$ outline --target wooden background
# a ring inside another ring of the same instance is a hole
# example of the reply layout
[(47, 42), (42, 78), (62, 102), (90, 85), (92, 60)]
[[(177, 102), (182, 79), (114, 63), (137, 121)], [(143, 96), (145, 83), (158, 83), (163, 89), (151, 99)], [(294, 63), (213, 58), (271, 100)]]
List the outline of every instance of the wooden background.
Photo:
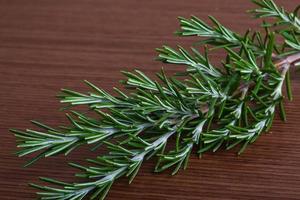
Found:
[[(171, 35), (178, 27), (177, 15), (188, 17), (193, 14), (205, 19), (209, 14), (215, 16), (234, 30), (241, 32), (256, 25), (258, 21), (250, 19), (244, 11), (254, 6), (246, 0), (153, 0), (149, 1), (133, 0), (65, 0), (56, 1), (46, 0), (34, 1), (0, 0), (0, 176), (0, 200), (12, 199), (21, 200), (34, 199), (34, 189), (28, 187), (27, 182), (37, 182), (37, 176), (45, 176), (72, 181), (74, 170), (67, 166), (68, 161), (81, 162), (84, 158), (97, 156), (84, 148), (73, 152), (70, 157), (60, 156), (43, 160), (30, 168), (20, 168), (26, 159), (19, 159), (13, 154), (16, 150), (14, 136), (8, 132), (9, 128), (26, 128), (31, 127), (29, 120), (35, 118), (51, 125), (60, 125), (65, 122), (64, 114), (57, 110), (60, 106), (55, 96), (62, 86), (82, 91), (86, 89), (81, 80), (87, 79), (109, 91), (121, 77), (119, 70), (139, 68), (149, 74), (159, 71), (162, 64), (153, 60), (156, 54), (154, 48), (159, 47), (163, 44), (191, 44), (196, 38), (183, 39)], [(144, 199), (148, 200), (167, 199), (179, 200), (194, 199), (300, 199), (300, 73), (292, 76), (293, 81), (294, 101), (286, 103), (288, 119), (287, 123), (276, 120), (270, 134), (265, 134), (239, 158), (231, 151), (205, 155), (201, 160), (195, 155), (191, 156), (188, 169), (173, 177), (166, 173), (152, 174), (153, 162), (146, 162), (134, 182), (130, 186), (124, 178), (114, 184), (107, 199), (111, 200), (122, 199)], [(293, 9), (300, 0), (277, 0), (288, 9)], [(164, 68), (171, 73), (183, 69), (169, 65)], [(216, 62), (219, 56), (213, 58)]]

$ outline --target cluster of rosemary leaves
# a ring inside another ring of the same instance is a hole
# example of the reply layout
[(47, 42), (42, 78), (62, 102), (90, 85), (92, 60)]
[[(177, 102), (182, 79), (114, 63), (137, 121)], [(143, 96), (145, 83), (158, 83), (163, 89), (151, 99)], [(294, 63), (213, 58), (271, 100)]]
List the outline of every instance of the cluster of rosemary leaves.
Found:
[[(78, 200), (87, 197), (91, 199), (104, 199), (113, 183), (121, 176), (128, 176), (130, 183), (138, 172), (144, 160), (157, 156), (156, 173), (171, 168), (174, 175), (181, 168), (186, 168), (192, 149), (195, 147), (200, 155), (208, 151), (216, 151), (222, 147), (230, 149), (236, 146), (240, 146), (239, 154), (243, 152), (247, 146), (255, 141), (260, 135), (271, 127), (276, 107), (279, 107), (282, 119), (285, 120), (282, 89), (285, 80), (286, 82), (288, 98), (292, 99), (289, 71), (290, 67), (300, 61), (300, 20), (298, 16), (299, 5), (292, 14), (279, 7), (271, 0), (252, 0), (259, 7), (251, 12), (258, 18), (272, 18), (272, 23), (263, 22), (264, 31), (248, 31), (242, 35), (236, 33), (225, 27), (211, 16), (212, 27), (194, 16), (188, 19), (180, 17), (180, 30), (175, 33), (180, 36), (199, 36), (198, 46), (187, 50), (181, 47), (173, 48), (166, 46), (157, 49), (159, 60), (165, 63), (186, 65), (186, 72), (180, 74), (187, 79), (181, 82), (177, 76), (167, 77), (163, 69), (157, 74), (158, 80), (153, 80), (140, 71), (128, 72), (122, 72), (128, 78), (122, 82), (125, 88), (131, 90), (131, 94), (126, 94), (118, 88), (114, 88), (118, 95), (112, 95), (99, 88), (86, 80), (86, 84), (91, 87), (91, 92), (84, 94), (64, 88), (59, 96), (61, 103), (67, 104), (69, 109), (79, 105), (86, 105), (100, 117), (92, 117), (85, 113), (72, 110), (67, 115), (70, 122), (68, 126), (53, 128), (36, 121), (31, 121), (41, 130), (11, 130), (16, 136), (20, 150), (17, 155), (24, 156), (38, 151), (40, 153), (26, 164), (29, 165), (41, 158), (62, 154), (68, 155), (73, 150), (83, 145), (93, 144), (93, 149), (98, 148), (101, 144), (107, 147), (109, 153), (93, 159), (88, 159), (90, 166), (83, 166), (73, 163), (69, 164), (83, 172), (76, 175), (86, 179), (79, 183), (67, 183), (48, 178), (40, 179), (56, 186), (43, 186), (32, 184), (32, 186), (40, 189), (39, 196), (44, 199)], [(215, 49), (223, 49), (227, 54), (226, 59), (222, 63), (222, 67), (216, 67), (211, 64), (208, 57), (208, 52)], [(168, 145), (170, 150), (164, 150), (170, 138), (174, 138), (176, 142)], [(197, 50), (200, 45), (204, 45), (204, 55)], [(280, 37), (284, 38), (284, 42), (278, 43)]]

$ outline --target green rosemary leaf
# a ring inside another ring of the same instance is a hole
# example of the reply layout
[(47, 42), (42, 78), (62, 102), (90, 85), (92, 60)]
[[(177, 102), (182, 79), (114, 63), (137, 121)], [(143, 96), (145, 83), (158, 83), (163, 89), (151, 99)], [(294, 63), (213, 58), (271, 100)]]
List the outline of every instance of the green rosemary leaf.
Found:
[(286, 80), (285, 78), (286, 82), (286, 89), (288, 98), (291, 102), (293, 99), (292, 90), (290, 76), (290, 70), (288, 70), (286, 76)]

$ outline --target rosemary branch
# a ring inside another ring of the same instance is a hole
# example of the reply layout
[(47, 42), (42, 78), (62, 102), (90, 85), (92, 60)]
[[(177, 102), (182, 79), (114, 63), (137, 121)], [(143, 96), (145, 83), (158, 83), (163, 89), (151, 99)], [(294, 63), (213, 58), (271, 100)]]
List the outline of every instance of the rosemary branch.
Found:
[[(157, 60), (170, 64), (180, 64), (186, 66), (186, 71), (174, 76), (167, 77), (163, 69), (157, 75), (158, 80), (151, 79), (141, 71), (123, 72), (127, 80), (121, 81), (125, 89), (130, 90), (129, 95), (118, 88), (114, 88), (116, 95), (111, 94), (87, 81), (84, 82), (91, 88), (91, 92), (85, 94), (64, 88), (58, 97), (70, 112), (66, 115), (70, 123), (66, 126), (54, 128), (37, 121), (32, 121), (40, 130), (28, 130), (11, 129), (17, 138), (18, 146), (21, 150), (17, 152), (19, 157), (35, 153), (39, 153), (25, 165), (27, 166), (42, 158), (62, 154), (67, 155), (80, 146), (88, 144), (95, 150), (101, 145), (108, 149), (108, 154), (99, 156), (95, 159), (87, 159), (91, 166), (87, 167), (72, 163), (70, 165), (82, 171), (78, 176), (87, 180), (79, 183), (67, 183), (49, 178), (41, 178), (42, 181), (50, 183), (55, 186), (43, 186), (32, 184), (32, 186), (41, 190), (38, 194), (42, 199), (81, 200), (87, 197), (94, 199), (104, 199), (113, 183), (122, 176), (128, 176), (131, 183), (137, 174), (144, 160), (157, 156), (155, 172), (161, 172), (172, 168), (172, 174), (176, 174), (181, 168), (186, 168), (193, 148), (197, 148), (199, 156), (208, 151), (216, 151), (224, 147), (228, 150), (239, 145), (239, 155), (264, 132), (268, 131), (272, 125), (276, 107), (279, 108), (282, 119), (286, 120), (283, 101), (284, 97), (282, 90), (286, 80), (287, 96), (291, 101), (292, 95), (289, 69), (300, 62), (300, 30), (298, 14), (299, 6), (291, 13), (279, 7), (271, 0), (252, 0), (259, 7), (251, 12), (257, 17), (275, 18), (275, 24), (262, 23), (265, 29), (261, 31), (248, 31), (243, 35), (236, 33), (223, 25), (211, 16), (212, 27), (193, 15), (190, 19), (180, 17), (180, 30), (175, 33), (180, 36), (195, 36), (199, 37), (198, 45), (205, 45), (203, 55), (199, 49), (194, 47), (188, 50), (181, 47), (173, 48), (165, 45), (157, 49), (158, 55)], [(222, 49), (227, 55), (221, 66), (214, 66), (209, 60), (209, 52), (215, 49)], [(83, 113), (75, 110), (77, 105), (85, 105), (89, 107), (89, 111), (96, 113), (94, 117), (89, 116), (89, 112)], [(185, 80), (178, 79), (178, 75), (183, 76)], [(169, 142), (173, 138), (176, 142)]]

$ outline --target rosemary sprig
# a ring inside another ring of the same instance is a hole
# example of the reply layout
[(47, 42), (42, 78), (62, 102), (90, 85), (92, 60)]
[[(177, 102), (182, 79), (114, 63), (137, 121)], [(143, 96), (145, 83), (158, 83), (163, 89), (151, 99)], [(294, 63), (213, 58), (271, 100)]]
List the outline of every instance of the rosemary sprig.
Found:
[[(251, 11), (256, 17), (275, 18), (276, 22), (270, 25), (267, 21), (262, 24), (265, 28), (263, 34), (259, 31), (252, 32), (248, 30), (245, 34), (241, 35), (232, 31), (224, 26), (214, 18), (210, 17), (213, 27), (193, 15), (190, 19), (179, 17), (181, 29), (176, 33), (181, 36), (200, 36), (199, 44), (205, 44), (203, 55), (195, 46), (190, 51), (182, 47), (174, 48), (165, 45), (157, 49), (158, 55), (157, 59), (165, 63), (186, 65), (186, 71), (179, 74), (186, 79), (182, 80), (174, 76), (167, 77), (163, 69), (157, 76), (158, 80), (151, 79), (141, 71), (123, 72), (126, 77), (121, 83), (130, 93), (124, 92), (120, 89), (114, 88), (116, 95), (111, 94), (87, 81), (84, 82), (91, 88), (91, 92), (85, 94), (64, 88), (58, 96), (61, 102), (70, 110), (67, 116), (70, 123), (66, 126), (53, 128), (36, 121), (31, 121), (40, 129), (36, 130), (27, 129), (26, 131), (15, 129), (10, 130), (15, 134), (20, 150), (17, 154), (23, 156), (36, 152), (40, 153), (26, 164), (27, 166), (42, 158), (62, 154), (68, 155), (72, 151), (80, 146), (91, 144), (94, 151), (101, 145), (108, 149), (107, 155), (101, 155), (95, 159), (87, 159), (91, 166), (87, 167), (72, 163), (70, 165), (83, 171), (78, 176), (87, 180), (79, 183), (67, 183), (49, 178), (41, 178), (42, 181), (50, 183), (55, 186), (43, 186), (32, 184), (32, 186), (41, 190), (38, 194), (42, 199), (78, 200), (88, 197), (92, 199), (104, 199), (113, 183), (122, 176), (127, 176), (131, 183), (137, 174), (144, 160), (157, 156), (155, 172), (161, 172), (171, 168), (174, 175), (182, 168), (186, 169), (191, 152), (196, 146), (199, 156), (208, 151), (216, 151), (224, 147), (228, 150), (239, 145), (239, 155), (264, 132), (270, 130), (277, 106), (279, 108), (282, 119), (286, 120), (284, 109), (282, 87), (286, 81), (288, 98), (292, 100), (292, 91), (290, 82), (289, 71), (292, 66), (300, 62), (300, 30), (298, 14), (299, 6), (291, 14), (279, 7), (271, 0), (254, 0), (253, 2), (260, 7)], [(221, 66), (213, 66), (209, 59), (209, 50), (222, 48), (227, 55)], [(85, 105), (89, 107), (89, 111), (85, 113), (76, 111), (77, 105)], [(91, 117), (88, 112), (93, 112), (98, 115)], [(285, 42), (278, 42), (279, 37), (283, 38)], [(169, 142), (173, 137), (175, 142)], [(164, 150), (168, 143), (168, 150)]]
[(275, 4), (273, 0), (252, 0), (252, 2), (258, 6), (260, 7), (249, 12), (256, 14), (255, 15), (255, 17), (260, 18), (267, 17), (271, 17), (276, 18), (276, 22), (271, 26), (286, 25), (290, 26), (288, 28), (296, 29), (299, 33), (300, 27), (300, 21), (298, 17), (297, 16), (300, 8), (298, 5), (295, 9), (294, 12), (289, 13), (285, 11), (283, 7), (279, 7)]

